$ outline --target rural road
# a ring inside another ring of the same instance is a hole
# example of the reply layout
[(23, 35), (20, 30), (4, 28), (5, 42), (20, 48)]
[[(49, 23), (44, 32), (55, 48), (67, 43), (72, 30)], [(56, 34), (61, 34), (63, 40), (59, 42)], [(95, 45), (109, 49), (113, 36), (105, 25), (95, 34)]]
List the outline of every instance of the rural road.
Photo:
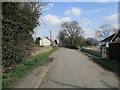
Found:
[(66, 49), (61, 48), (60, 50), (59, 48), (59, 52), (57, 56), (54, 60), (56, 62), (53, 69), (50, 73), (48, 77), (44, 83), (39, 87), (42, 88), (118, 88), (118, 77), (113, 73), (107, 70), (106, 70), (97, 64), (91, 61), (90, 58), (81, 53), (76, 50), (70, 49)]

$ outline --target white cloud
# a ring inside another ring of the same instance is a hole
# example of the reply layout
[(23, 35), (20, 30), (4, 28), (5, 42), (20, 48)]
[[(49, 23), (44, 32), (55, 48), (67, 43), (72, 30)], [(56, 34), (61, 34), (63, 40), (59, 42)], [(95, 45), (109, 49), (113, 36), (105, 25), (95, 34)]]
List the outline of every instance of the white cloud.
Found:
[(120, 19), (120, 14), (114, 14), (110, 16), (106, 16), (104, 20), (104, 22), (112, 25), (116, 28), (120, 28), (120, 22), (119, 24), (118, 19)]
[(62, 18), (63, 23), (64, 22), (66, 21), (70, 21), (73, 20), (69, 17), (66, 17)]
[(54, 25), (60, 23), (60, 21), (59, 17), (58, 17), (54, 15), (48, 14), (42, 17), (45, 22), (51, 24), (49, 25)]
[(118, 28), (118, 24), (116, 24), (112, 25), (116, 28)]
[(82, 24), (80, 25), (85, 26), (91, 23), (91, 21), (87, 18), (83, 18), (81, 22)]
[(110, 16), (108, 16), (104, 19), (109, 22), (118, 22), (118, 14), (114, 14)]
[(73, 8), (70, 10), (65, 11), (64, 15), (65, 13), (65, 15), (76, 16), (74, 17), (79, 16), (81, 15), (81, 9), (79, 8)]
[(69, 21), (72, 19), (69, 17), (65, 17), (61, 18), (55, 15), (48, 14), (42, 17), (45, 22), (49, 25), (53, 26), (63, 23), (61, 22)]
[(118, 29), (119, 27), (120, 29), (120, 24), (113, 24), (114, 27)]
[(85, 34), (86, 39), (87, 38), (90, 37), (94, 38), (95, 36), (95, 30), (87, 29), (89, 28), (84, 28)]
[[(65, 17), (61, 18), (61, 17), (54, 15), (48, 14), (42, 17), (42, 18), (44, 22), (48, 28), (48, 29), (52, 31), (52, 36), (53, 40), (56, 38), (59, 31), (59, 28), (62, 23), (67, 21), (71, 21), (72, 19), (69, 17)], [(35, 32), (34, 37), (39, 37), (37, 36), (42, 37), (49, 37), (49, 32), (46, 28), (40, 18), (39, 22), (41, 22), (41, 26), (38, 27), (34, 29)]]

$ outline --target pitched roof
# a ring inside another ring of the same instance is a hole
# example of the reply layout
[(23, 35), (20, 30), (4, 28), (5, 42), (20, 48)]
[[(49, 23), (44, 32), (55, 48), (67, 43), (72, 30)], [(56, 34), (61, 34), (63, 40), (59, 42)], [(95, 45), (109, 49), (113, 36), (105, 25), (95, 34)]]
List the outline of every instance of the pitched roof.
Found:
[(100, 41), (101, 42), (110, 42), (115, 35), (116, 34), (112, 34), (112, 35)]
[(115, 33), (108, 37), (100, 41), (101, 42), (114, 42), (118, 36), (120, 39), (120, 30), (116, 33)]
[(114, 42), (118, 36), (119, 39), (120, 37), (120, 29), (117, 34), (116, 32), (116, 35), (112, 38), (111, 42)]

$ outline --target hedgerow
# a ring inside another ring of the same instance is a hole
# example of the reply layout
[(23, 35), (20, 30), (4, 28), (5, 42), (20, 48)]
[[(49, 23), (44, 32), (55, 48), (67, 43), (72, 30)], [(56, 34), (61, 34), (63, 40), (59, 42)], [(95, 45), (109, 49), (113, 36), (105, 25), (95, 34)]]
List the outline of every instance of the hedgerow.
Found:
[(34, 28), (38, 25), (39, 25), (38, 21), (40, 14), (41, 16), (42, 11), (43, 3), (31, 2), (3, 2), (2, 5), (2, 65), (5, 67), (9, 67), (16, 64), (22, 63), (24, 59), (28, 57), (30, 55), (30, 51), (32, 47), (33, 40), (32, 36), (34, 32)]

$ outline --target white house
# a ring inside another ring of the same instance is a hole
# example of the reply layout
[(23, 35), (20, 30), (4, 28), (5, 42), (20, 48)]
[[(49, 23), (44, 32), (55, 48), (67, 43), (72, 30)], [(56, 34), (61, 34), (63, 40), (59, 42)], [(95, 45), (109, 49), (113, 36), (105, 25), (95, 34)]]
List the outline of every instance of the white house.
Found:
[(51, 40), (50, 40), (46, 37), (42, 38), (39, 42), (39, 45), (42, 46), (50, 46), (51, 44)]

